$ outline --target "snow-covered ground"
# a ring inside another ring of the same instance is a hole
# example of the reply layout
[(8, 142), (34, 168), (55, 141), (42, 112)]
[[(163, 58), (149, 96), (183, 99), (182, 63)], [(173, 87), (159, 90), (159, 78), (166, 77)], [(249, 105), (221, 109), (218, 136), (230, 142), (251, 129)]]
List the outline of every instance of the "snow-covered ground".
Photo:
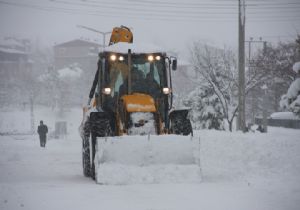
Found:
[[(268, 209), (281, 210), (299, 209), (300, 203), (300, 130), (280, 128), (269, 128), (268, 133), (247, 133), (204, 130), (195, 132), (196, 136), (200, 136), (201, 150), (202, 182), (198, 184), (185, 183), (177, 184), (146, 184), (124, 185), (98, 185), (90, 179), (86, 178), (82, 175), (81, 160), (81, 141), (77, 131), (81, 117), (81, 110), (77, 109), (59, 118), (68, 121), (69, 135), (63, 139), (50, 139), (45, 148), (40, 148), (37, 135), (0, 136), (0, 209), (8, 210), (23, 209), (33, 210), (38, 209), (69, 209), (73, 210), (92, 209), (162, 210), (197, 209), (235, 209), (264, 210)], [(51, 113), (46, 115), (36, 113), (37, 118), (42, 118), (51, 127), (56, 119), (56, 114), (44, 109), (38, 113)], [(1, 116), (2, 128), (7, 128), (6, 122), (13, 121), (3, 118), (4, 114), (0, 112)]]

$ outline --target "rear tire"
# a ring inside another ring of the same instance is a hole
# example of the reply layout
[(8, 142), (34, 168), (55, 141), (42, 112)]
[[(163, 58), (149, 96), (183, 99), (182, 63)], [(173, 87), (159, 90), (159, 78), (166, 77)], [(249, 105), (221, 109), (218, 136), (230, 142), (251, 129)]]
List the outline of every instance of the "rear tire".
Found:
[(191, 123), (189, 119), (178, 116), (176, 117), (174, 117), (171, 122), (171, 132), (178, 135), (187, 135), (192, 134), (193, 136), (193, 132)]

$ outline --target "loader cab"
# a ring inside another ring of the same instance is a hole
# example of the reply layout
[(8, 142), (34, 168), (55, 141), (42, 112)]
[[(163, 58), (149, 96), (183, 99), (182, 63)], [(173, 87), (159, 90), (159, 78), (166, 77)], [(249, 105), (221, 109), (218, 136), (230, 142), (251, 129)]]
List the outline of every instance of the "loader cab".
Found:
[(101, 76), (99, 78), (100, 83), (98, 84), (102, 99), (100, 105), (103, 110), (113, 112), (117, 112), (117, 107), (123, 96), (138, 93), (145, 94), (151, 96), (154, 100), (163, 122), (167, 121), (171, 98), (170, 83), (171, 83), (168, 71), (170, 68), (168, 67), (169, 61), (165, 53), (133, 53), (129, 56), (131, 60), (129, 65), (128, 60), (128, 53), (108, 52), (101, 53)]
[(167, 81), (167, 77), (165, 65), (164, 60), (164, 56), (161, 54), (150, 54), (152, 55), (144, 54), (132, 54), (131, 59), (131, 69), (128, 65), (128, 58), (127, 54), (121, 54), (109, 53), (106, 60), (108, 60), (108, 64), (106, 70), (105, 77), (104, 86), (110, 90), (108, 95), (114, 98), (120, 98), (124, 95), (135, 93), (142, 93), (147, 94), (153, 97), (154, 99), (162, 97), (162, 88), (168, 86)]

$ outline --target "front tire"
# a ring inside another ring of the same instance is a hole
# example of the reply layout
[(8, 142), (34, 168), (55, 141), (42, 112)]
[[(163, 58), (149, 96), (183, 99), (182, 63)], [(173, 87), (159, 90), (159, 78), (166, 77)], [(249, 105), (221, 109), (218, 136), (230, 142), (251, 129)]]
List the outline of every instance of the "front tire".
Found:
[(91, 171), (90, 174), (92, 179), (95, 180), (96, 180), (96, 170), (95, 161), (96, 151), (97, 141), (97, 137), (103, 137), (112, 136), (112, 130), (111, 128), (109, 119), (103, 119), (99, 118), (90, 123), (92, 124), (91, 129), (91, 169), (90, 167)]
[(83, 125), (82, 129), (81, 127), (82, 146), (82, 159), (83, 173), (85, 177), (90, 177), (91, 173), (90, 155), (90, 126), (89, 119), (87, 119)]
[(92, 160), (91, 175), (91, 177), (94, 181), (96, 177), (95, 165), (95, 161), (96, 147), (96, 143), (97, 137), (93, 132), (91, 135), (91, 146), (92, 146), (91, 148), (92, 152), (91, 150), (92, 154), (91, 152)]
[(91, 173), (90, 156), (90, 150), (89, 137), (85, 137), (87, 138), (83, 139), (82, 144), (82, 159), (83, 173), (85, 177), (90, 177)]

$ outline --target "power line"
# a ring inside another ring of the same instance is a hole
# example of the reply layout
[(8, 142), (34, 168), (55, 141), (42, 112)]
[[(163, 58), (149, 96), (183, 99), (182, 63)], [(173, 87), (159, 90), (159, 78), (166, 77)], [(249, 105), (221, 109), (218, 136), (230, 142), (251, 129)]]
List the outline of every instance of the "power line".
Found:
[[(175, 2), (169, 1), (171, 2), (161, 1), (149, 0), (145, 0), (139, 1), (141, 0), (137, 0), (135, 1), (126, 1), (128, 2), (120, 1), (109, 1), (111, 2), (115, 2), (119, 4), (143, 4), (148, 6), (151, 5), (156, 5), (163, 6), (161, 5), (170, 6), (184, 6), (188, 5), (189, 6), (226, 6), (224, 7), (231, 6), (235, 6), (237, 9), (237, 4), (235, 3), (226, 4), (222, 3), (212, 3), (212, 1), (204, 2), (196, 2), (198, 3), (186, 2), (183, 3), (179, 2)], [(106, 3), (106, 1), (99, 1), (89, 0), (88, 2), (98, 3), (103, 4), (101, 3)]]
[[(136, 7), (130, 7), (130, 8), (118, 5), (112, 4), (112, 2), (109, 2), (110, 4), (115, 6), (109, 6), (109, 7), (97, 4), (89, 4), (77, 3), (65, 1), (61, 1), (57, 0), (59, 1), (55, 1), (55, 4), (64, 4), (70, 6), (81, 6), (89, 8), (95, 8), (95, 7), (99, 8), (104, 9), (104, 8), (109, 9), (125, 11), (144, 12), (160, 13), (169, 14), (198, 14), (199, 16), (199, 12), (201, 14), (237, 14), (236, 10), (234, 12), (230, 10), (224, 12), (224, 8), (220, 10), (213, 10), (215, 11), (208, 10), (200, 11), (205, 8), (197, 9), (198, 8), (193, 8), (194, 10), (193, 11), (189, 10), (160, 10), (162, 9), (156, 10), (150, 9), (146, 7), (140, 7), (142, 8)], [(51, 9), (66, 9), (66, 8), (63, 8), (51, 7)], [(20, 4), (21, 3), (7, 2), (6, 3), (16, 4)], [(298, 8), (292, 7), (288, 8), (293, 10)], [(291, 11), (294, 12), (299, 12), (297, 11)], [(254, 12), (255, 11), (251, 11), (251, 13)], [(68, 9), (70, 9), (70, 7), (67, 8)], [(276, 10), (273, 12), (277, 12)], [(32, 3), (31, 6), (33, 6)]]
[[(197, 9), (198, 13), (200, 8), (201, 10), (214, 9), (224, 9), (234, 11), (236, 11), (237, 7), (238, 6), (234, 6), (226, 5), (229, 7), (225, 7), (225, 5), (221, 6), (220, 4), (202, 4), (201, 7), (197, 7), (192, 5), (187, 6), (187, 4), (185, 4), (181, 6), (177, 5), (176, 7), (170, 7), (168, 4), (168, 10), (162, 10), (160, 6), (156, 4), (146, 5), (144, 1), (134, 4), (128, 4), (108, 2), (104, 2), (100, 4), (99, 2), (93, 1), (88, 1), (91, 2), (96, 2), (92, 4), (91, 3), (87, 3), (73, 2), (61, 0), (58, 0), (54, 2), (58, 4), (74, 5), (88, 7), (97, 7), (115, 9), (125, 9), (134, 10), (153, 11), (153, 8), (156, 8), (156, 11), (164, 12), (169, 13), (170, 11), (175, 12), (181, 12), (176, 10), (171, 10), (174, 9), (179, 9), (188, 8), (193, 10)], [(260, 5), (250, 5), (249, 9), (300, 9), (300, 3), (298, 3), (298, 4), (290, 6), (286, 5), (279, 5), (278, 7), (274, 7), (274, 5), (262, 5), (265, 6), (269, 6), (267, 7), (257, 7)], [(187, 11), (186, 10), (182, 12), (187, 12)], [(188, 11), (188, 12), (192, 12), (193, 11)]]
[[(90, 11), (79, 9), (59, 7), (48, 6), (44, 6), (29, 4), (20, 3), (12, 2), (0, 1), (0, 3), (8, 5), (21, 7), (25, 8), (29, 8), (47, 11), (61, 12), (69, 14), (93, 15), (97, 16), (108, 17), (123, 17), (134, 18), (139, 17), (139, 18), (151, 20), (151, 19), (173, 21), (202, 21), (200, 20), (206, 21), (210, 20), (211, 21), (220, 21), (218, 20), (227, 21), (234, 20), (236, 13), (229, 13), (231, 14), (223, 13), (210, 13), (190, 15), (190, 13), (186, 13), (182, 12), (182, 14), (167, 13), (160, 13), (160, 11), (151, 11), (146, 12), (142, 11), (137, 11), (135, 12), (130, 10), (125, 12), (123, 8), (119, 7), (118, 8), (123, 10), (122, 12), (115, 13), (111, 10), (101, 11)], [(251, 20), (256, 20), (257, 18), (264, 19), (263, 21), (270, 19), (270, 21), (288, 21), (297, 19), (298, 21), (299, 17), (289, 16), (275, 15), (270, 16), (253, 16)]]
[[(179, 2), (155, 0), (143, 0), (119, 1), (111, 1), (113, 0), (109, 1), (112, 3), (125, 4), (130, 4), (132, 5), (141, 4), (149, 6), (160, 6), (164, 5), (169, 7), (173, 5), (183, 7), (181, 6), (186, 6), (186, 5), (195, 7), (196, 6), (216, 6), (233, 7), (238, 8), (237, 2), (236, 0), (230, 1), (226, 0), (214, 1), (207, 1), (193, 2), (189, 2), (185, 1), (184, 3)], [(246, 6), (251, 5), (251, 6), (270, 5), (277, 5), (281, 6), (290, 5), (300, 5), (300, 2), (295, 1), (291, 2), (277, 2), (272, 1), (268, 3), (269, 2), (256, 1), (258, 2), (254, 3), (246, 4)], [(103, 4), (107, 3), (107, 1), (101, 1), (89, 0), (85, 2), (89, 2)]]

